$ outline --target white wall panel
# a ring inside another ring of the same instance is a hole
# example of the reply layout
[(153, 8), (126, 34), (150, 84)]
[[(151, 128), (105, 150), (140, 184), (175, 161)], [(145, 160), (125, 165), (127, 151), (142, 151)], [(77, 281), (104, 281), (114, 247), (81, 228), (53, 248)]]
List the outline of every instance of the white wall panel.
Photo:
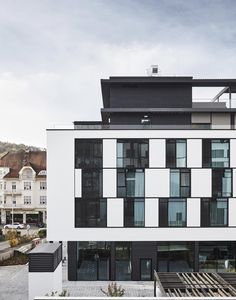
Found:
[(202, 167), (202, 140), (200, 139), (188, 139), (187, 142), (187, 164), (188, 168), (201, 167)]
[(145, 172), (145, 197), (169, 197), (169, 177), (170, 177), (169, 173), (169, 169), (146, 169)]
[[(149, 138), (153, 139), (178, 138), (184, 139), (193, 138), (215, 138), (220, 139), (235, 138), (235, 131), (231, 130), (126, 130), (47, 130), (47, 180), (48, 184), (47, 195), (48, 202), (47, 207), (48, 216), (47, 233), (48, 240), (68, 240), (72, 241), (105, 240), (109, 241), (120, 240), (132, 241), (173, 240), (204, 240), (208, 241), (221, 240), (235, 240), (236, 232), (236, 228), (231, 227), (227, 228), (187, 228), (75, 228), (74, 224), (75, 222), (74, 202), (75, 190), (74, 181), (75, 177), (74, 172), (74, 142), (75, 138), (109, 138), (113, 139), (124, 138)], [(208, 189), (211, 189), (211, 176), (208, 170), (196, 170), (192, 169), (192, 174), (194, 178), (193, 190), (194, 196), (198, 198), (206, 196), (211, 197)], [(157, 189), (157, 195), (151, 196), (153, 198), (158, 198), (158, 191), (163, 190), (169, 194), (169, 175), (161, 174), (157, 171), (160, 177), (168, 177), (165, 183), (168, 188), (165, 190), (161, 184), (162, 180), (154, 180), (154, 193)], [(60, 164), (60, 170), (58, 167), (63, 156), (63, 164)], [(152, 186), (146, 189), (152, 192)], [(236, 194), (236, 187), (234, 187), (234, 194)], [(234, 179), (236, 175), (234, 171)], [(159, 179), (158, 175), (155, 179)]]
[(103, 167), (106, 168), (116, 168), (116, 139), (103, 139)]
[(116, 197), (116, 183), (117, 173), (116, 169), (103, 169), (103, 197)]
[(230, 167), (235, 168), (236, 168), (236, 139), (231, 139), (230, 142)]
[(149, 142), (149, 166), (151, 167), (155, 167), (159, 168), (161, 167), (165, 167), (166, 161), (165, 163), (166, 156), (165, 151), (166, 153), (166, 140), (164, 139), (150, 139)]
[(158, 209), (159, 199), (155, 199), (147, 198), (145, 200), (145, 227), (158, 227), (158, 221), (159, 211)]
[(212, 188), (211, 169), (192, 169), (191, 172), (191, 197), (211, 197)]
[(82, 170), (80, 169), (75, 169), (75, 180), (74, 178), (75, 182), (75, 197), (81, 197), (82, 185)]
[(236, 197), (236, 169), (233, 169), (233, 179), (232, 177), (233, 183), (232, 182), (233, 187), (233, 197)]
[(187, 226), (190, 226), (195, 227), (200, 226), (200, 198), (188, 198), (187, 201)]
[[(107, 202), (107, 227), (123, 227), (124, 204), (124, 202), (122, 198), (117, 198), (109, 199), (108, 197)], [(118, 237), (114, 237), (115, 241), (117, 238)]]
[(228, 221), (229, 226), (236, 226), (236, 198), (229, 198), (228, 202), (229, 216), (229, 223)]

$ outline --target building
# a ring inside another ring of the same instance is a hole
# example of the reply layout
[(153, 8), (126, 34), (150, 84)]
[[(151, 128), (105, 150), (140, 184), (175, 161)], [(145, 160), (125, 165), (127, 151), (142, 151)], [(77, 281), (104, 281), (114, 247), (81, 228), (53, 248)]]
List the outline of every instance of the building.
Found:
[(12, 212), (13, 214), (13, 220), (16, 222), (31, 224), (46, 223), (46, 206), (47, 198), (46, 191), (47, 193), (46, 174), (46, 151), (26, 151), (23, 150), (15, 152), (8, 152), (1, 156), (0, 161), (0, 224), (8, 224), (12, 222)]
[[(58, 241), (63, 240), (68, 241), (68, 280), (152, 280), (154, 268), (159, 272), (235, 272), (236, 235), (236, 110), (232, 104), (232, 97), (236, 91), (236, 79), (195, 79), (191, 77), (112, 77), (101, 81), (102, 94), (104, 106), (101, 110), (102, 122), (74, 122), (74, 129), (52, 129), (47, 131), (48, 145), (48, 239)], [(207, 89), (223, 88), (215, 97), (204, 102), (194, 102), (193, 91), (200, 88), (203, 92)], [(226, 102), (220, 101), (222, 95), (229, 98)]]

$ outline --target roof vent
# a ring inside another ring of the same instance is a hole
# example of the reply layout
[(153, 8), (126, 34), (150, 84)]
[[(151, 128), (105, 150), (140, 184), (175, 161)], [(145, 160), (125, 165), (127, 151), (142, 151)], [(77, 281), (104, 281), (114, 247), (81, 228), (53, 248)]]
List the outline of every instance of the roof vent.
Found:
[(147, 69), (147, 75), (150, 76), (156, 76), (160, 75), (160, 73), (159, 66), (157, 65), (151, 65), (149, 69)]

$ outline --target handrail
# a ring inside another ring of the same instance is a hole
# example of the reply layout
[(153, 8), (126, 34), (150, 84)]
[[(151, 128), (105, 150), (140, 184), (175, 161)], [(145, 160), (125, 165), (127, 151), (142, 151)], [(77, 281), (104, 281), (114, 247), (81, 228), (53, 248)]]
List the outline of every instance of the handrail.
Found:
[(156, 292), (157, 285), (161, 292), (161, 297), (167, 297), (166, 294), (166, 293), (159, 278), (157, 271), (154, 268), (154, 297), (157, 297)]

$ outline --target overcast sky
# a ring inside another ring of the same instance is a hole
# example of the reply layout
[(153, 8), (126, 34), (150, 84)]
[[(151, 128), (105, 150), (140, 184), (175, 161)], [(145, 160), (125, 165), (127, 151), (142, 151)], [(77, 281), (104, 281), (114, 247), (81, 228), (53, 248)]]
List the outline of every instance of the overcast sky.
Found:
[(158, 0), (100, 0), (20, 0), (0, 0), (0, 140), (37, 146), (46, 148), (46, 129), (56, 124), (70, 124), (75, 120), (99, 120), (102, 103), (100, 87), (100, 78), (125, 75), (146, 76), (146, 69), (152, 64), (159, 64), (162, 75), (188, 75), (197, 78), (236, 78), (236, 0), (211, 1), (201, 0), (192, 1)]

